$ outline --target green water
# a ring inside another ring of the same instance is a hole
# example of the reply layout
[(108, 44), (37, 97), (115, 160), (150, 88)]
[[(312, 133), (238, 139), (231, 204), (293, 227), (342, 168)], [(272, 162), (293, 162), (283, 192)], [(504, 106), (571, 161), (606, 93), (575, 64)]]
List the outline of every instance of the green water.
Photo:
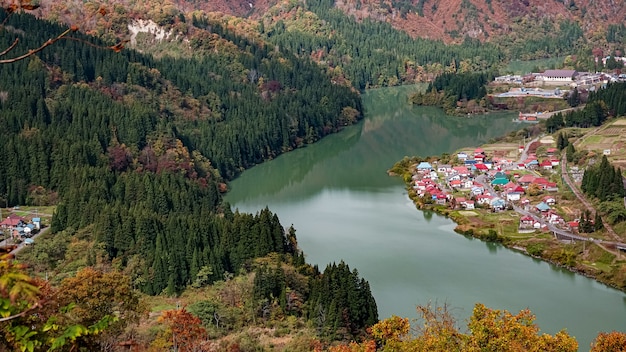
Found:
[(322, 268), (329, 263), (344, 260), (370, 282), (379, 309), (380, 319), (393, 314), (415, 318), (415, 305), (433, 302), (450, 305), (461, 321), (468, 318), (475, 303), (480, 302), (491, 308), (517, 311), (529, 307), (537, 317), (537, 322), (542, 331), (551, 334), (565, 328), (578, 339), (581, 351), (585, 351), (599, 331), (626, 330), (626, 295), (596, 282), (496, 245), (466, 238), (453, 232), (454, 224), (448, 219), (416, 210), (408, 198), (400, 180), (387, 176), (386, 170), (405, 155), (434, 155), (476, 145), (520, 127), (512, 121), (513, 114), (497, 114), (468, 118), (446, 117), (439, 109), (410, 107), (406, 102), (406, 96), (414, 87), (398, 87), (370, 91), (363, 96), (366, 116), (364, 121), (308, 147), (291, 152), (247, 171), (232, 183), (227, 199), (234, 207), (247, 212), (255, 212), (267, 205), (277, 213), (285, 226), (292, 224), (296, 227), (298, 239), (310, 263), (318, 264)]

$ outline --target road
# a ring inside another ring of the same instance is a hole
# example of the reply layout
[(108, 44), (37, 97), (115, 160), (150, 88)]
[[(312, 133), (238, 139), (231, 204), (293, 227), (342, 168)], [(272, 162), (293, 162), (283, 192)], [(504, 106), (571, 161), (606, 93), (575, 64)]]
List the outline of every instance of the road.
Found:
[[(10, 254), (15, 255), (21, 251), (24, 247), (28, 246), (23, 242), (19, 244), (17, 248), (10, 252)], [(36, 242), (36, 238), (47, 232), (50, 228), (51, 227), (46, 227), (42, 229), (36, 234), (31, 238)], [(5, 247), (8, 243), (8, 239), (6, 240), (0, 241), (0, 247)], [(14, 243), (9, 243), (12, 244)]]

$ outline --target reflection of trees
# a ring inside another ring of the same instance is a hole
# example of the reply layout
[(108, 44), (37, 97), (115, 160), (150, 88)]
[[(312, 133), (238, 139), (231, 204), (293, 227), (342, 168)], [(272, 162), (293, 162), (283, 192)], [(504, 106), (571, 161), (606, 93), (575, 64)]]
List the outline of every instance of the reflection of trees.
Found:
[(361, 134), (363, 123), (348, 127), (337, 134), (326, 137), (321, 141), (279, 156), (275, 159), (256, 166), (246, 171), (237, 179), (231, 183), (231, 190), (226, 199), (234, 203), (247, 199), (253, 199), (265, 195), (275, 195), (286, 187), (302, 182), (307, 174), (318, 164), (337, 155), (357, 143)]
[(446, 116), (441, 109), (430, 107), (413, 107), (407, 103), (407, 94), (416, 88), (404, 86), (369, 91), (363, 96), (366, 120), (357, 126), (348, 128), (340, 134), (327, 137), (322, 141), (303, 149), (294, 151), (245, 172), (240, 178), (232, 183), (232, 191), (226, 198), (233, 203), (268, 196), (275, 200), (283, 197), (291, 199), (311, 196), (326, 188), (373, 189), (377, 190), (396, 184), (398, 180), (388, 177), (385, 171), (401, 158), (410, 155), (426, 156), (450, 152), (466, 146), (474, 146), (519, 127), (511, 122), (511, 114), (493, 114), (468, 118)]

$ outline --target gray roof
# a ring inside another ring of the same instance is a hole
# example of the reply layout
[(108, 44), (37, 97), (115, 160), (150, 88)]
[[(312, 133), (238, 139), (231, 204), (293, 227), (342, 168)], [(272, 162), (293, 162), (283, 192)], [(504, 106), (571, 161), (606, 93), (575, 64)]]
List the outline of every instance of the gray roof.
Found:
[(543, 74), (544, 77), (572, 77), (576, 74), (576, 70), (546, 70)]

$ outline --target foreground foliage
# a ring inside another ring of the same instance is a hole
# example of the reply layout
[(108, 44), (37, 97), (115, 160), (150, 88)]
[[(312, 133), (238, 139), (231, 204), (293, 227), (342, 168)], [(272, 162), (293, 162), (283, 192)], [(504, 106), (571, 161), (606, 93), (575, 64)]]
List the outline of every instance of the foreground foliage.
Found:
[(481, 304), (476, 304), (467, 326), (468, 333), (462, 331), (446, 306), (441, 307), (419, 306), (418, 311), (421, 316), (421, 323), (413, 327), (416, 331), (415, 335), (411, 333), (411, 326), (408, 319), (394, 316), (375, 324), (371, 329), (371, 339), (359, 344), (355, 343), (345, 346), (331, 347), (332, 352), (357, 351), (538, 351), (578, 351), (577, 341), (563, 330), (554, 335), (540, 334), (538, 326), (534, 323), (535, 317), (529, 310), (525, 309), (514, 315), (505, 310), (495, 310), (488, 308)]

